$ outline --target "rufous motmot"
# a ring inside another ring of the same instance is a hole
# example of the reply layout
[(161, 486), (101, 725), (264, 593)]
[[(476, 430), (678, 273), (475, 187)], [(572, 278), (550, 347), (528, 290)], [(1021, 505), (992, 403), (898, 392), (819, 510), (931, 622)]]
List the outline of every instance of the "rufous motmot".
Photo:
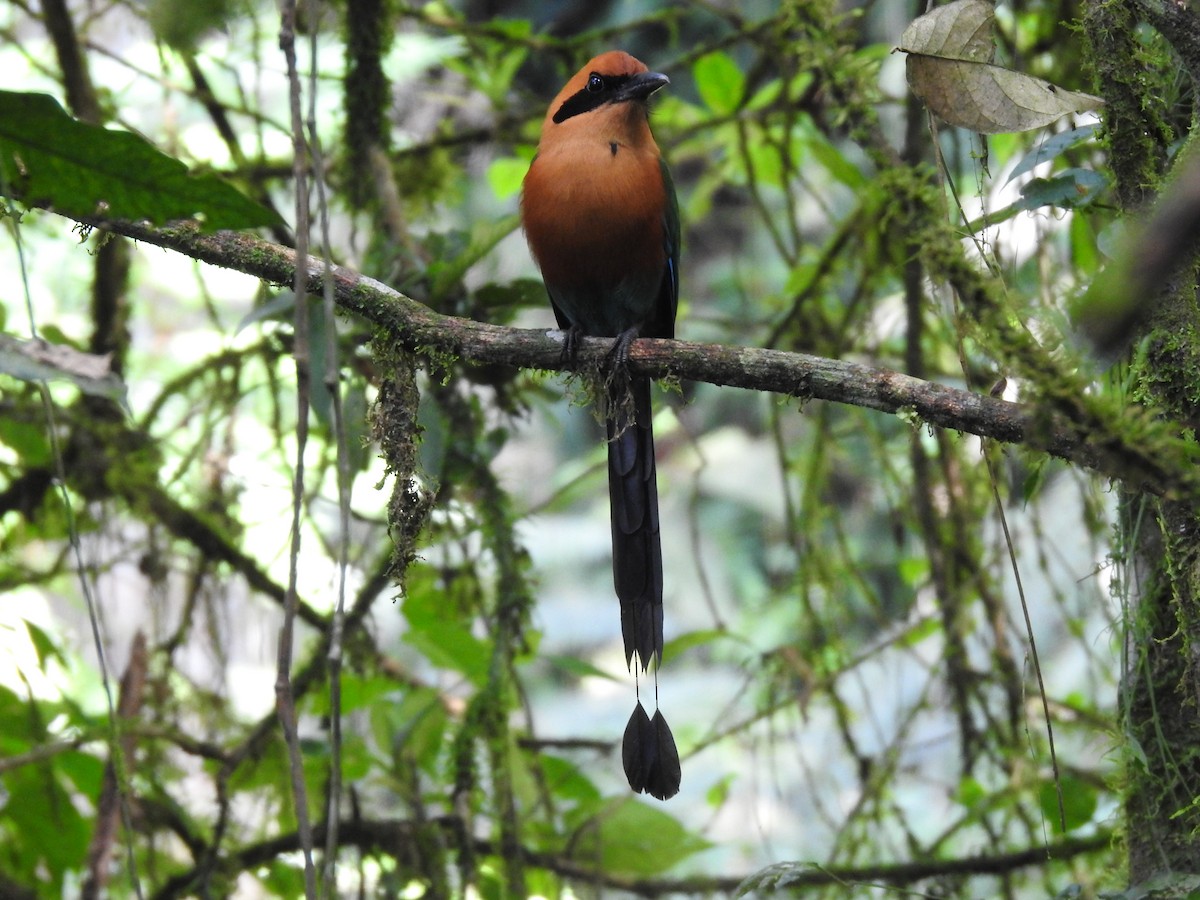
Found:
[[(628, 666), (636, 655), (643, 671), (661, 662), (663, 647), (663, 576), (649, 378), (628, 373), (629, 344), (637, 337), (673, 338), (678, 294), (679, 218), (674, 186), (648, 125), (648, 99), (670, 81), (625, 52), (610, 51), (592, 59), (569, 80), (551, 104), (544, 120), (536, 156), (525, 179), (520, 210), (532, 256), (540, 267), (558, 325), (566, 332), (565, 354), (573, 356), (580, 336), (615, 338), (610, 357), (616, 376), (605, 390), (614, 585), (620, 602), (622, 633)], [(639, 701), (624, 734), (623, 763), (631, 788), (662, 799), (675, 795), (680, 786), (680, 763), (673, 735), (658, 708), (651, 720)]]

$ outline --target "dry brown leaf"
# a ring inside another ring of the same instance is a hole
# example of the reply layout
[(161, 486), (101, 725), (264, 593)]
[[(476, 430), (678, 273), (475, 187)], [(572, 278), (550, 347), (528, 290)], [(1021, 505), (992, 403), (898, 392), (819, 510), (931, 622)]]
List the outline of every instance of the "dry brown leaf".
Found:
[(1098, 97), (1057, 87), (1049, 82), (991, 64), (994, 47), (992, 36), (995, 8), (985, 0), (956, 0), (914, 20), (903, 33), (899, 50), (907, 53), (907, 80), (912, 90), (935, 115), (952, 125), (988, 134), (1028, 130), (1041, 127), (1065, 115), (1096, 109), (1104, 102)]
[(993, 27), (994, 21), (994, 6), (985, 0), (957, 0), (951, 3), (937, 8), (917, 18), (906, 28), (901, 37), (900, 48), (904, 52), (984, 63), (991, 63), (994, 53)]

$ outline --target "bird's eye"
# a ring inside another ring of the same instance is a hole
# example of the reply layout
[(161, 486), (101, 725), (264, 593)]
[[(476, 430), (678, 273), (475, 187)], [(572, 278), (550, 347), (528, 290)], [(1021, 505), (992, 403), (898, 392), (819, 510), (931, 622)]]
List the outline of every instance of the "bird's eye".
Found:
[(597, 93), (603, 90), (604, 86), (604, 79), (597, 73), (591, 73), (588, 80), (586, 90), (592, 93)]

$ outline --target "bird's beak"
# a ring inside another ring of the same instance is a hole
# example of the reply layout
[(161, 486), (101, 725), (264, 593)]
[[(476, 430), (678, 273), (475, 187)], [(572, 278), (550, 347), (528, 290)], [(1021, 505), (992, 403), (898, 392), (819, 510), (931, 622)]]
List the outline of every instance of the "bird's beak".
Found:
[(624, 84), (615, 100), (620, 101), (633, 100), (645, 100), (658, 90), (671, 82), (665, 74), (654, 72), (644, 72), (633, 76)]

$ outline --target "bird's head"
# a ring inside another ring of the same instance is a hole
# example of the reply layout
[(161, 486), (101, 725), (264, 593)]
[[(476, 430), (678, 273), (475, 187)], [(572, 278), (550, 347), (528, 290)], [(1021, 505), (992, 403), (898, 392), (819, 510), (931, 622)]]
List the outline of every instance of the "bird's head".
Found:
[(666, 75), (649, 71), (645, 64), (623, 51), (609, 51), (592, 59), (569, 80), (551, 104), (543, 125), (543, 134), (556, 130), (556, 126), (569, 129), (594, 127), (604, 122), (630, 121), (634, 119), (645, 121), (647, 101), (652, 94), (670, 82)]

